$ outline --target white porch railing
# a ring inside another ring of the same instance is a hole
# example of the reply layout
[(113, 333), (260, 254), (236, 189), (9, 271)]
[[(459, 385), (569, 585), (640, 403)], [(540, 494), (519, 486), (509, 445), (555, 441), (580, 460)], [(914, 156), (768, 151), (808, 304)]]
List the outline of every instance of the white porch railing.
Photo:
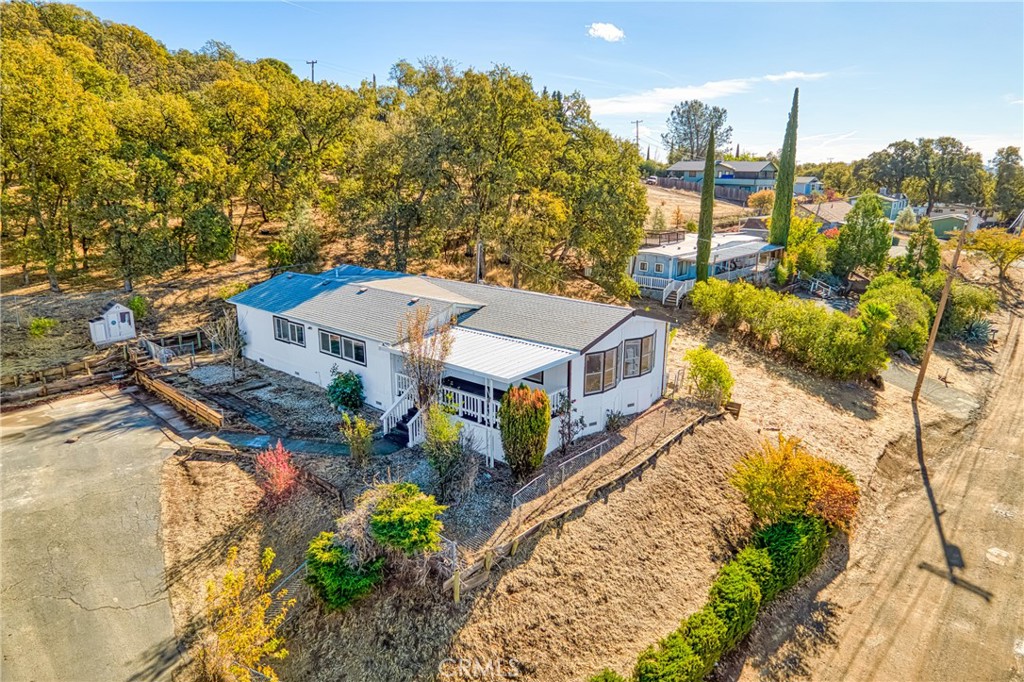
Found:
[(755, 265), (723, 272), (714, 276), (719, 279), (729, 281), (749, 276), (753, 274), (755, 270)]
[(383, 433), (387, 434), (396, 427), (401, 420), (415, 404), (414, 386), (410, 383), (391, 406), (380, 417)]
[(498, 401), (489, 401), (483, 396), (448, 387), (442, 385), (440, 396), (442, 404), (451, 409), (455, 416), (463, 417), (492, 428), (497, 428), (497, 421)]
[(553, 413), (563, 399), (568, 399), (568, 387), (557, 389), (549, 393), (550, 403)]
[(681, 290), (686, 281), (680, 280), (671, 280), (669, 284), (662, 290), (662, 303), (665, 304), (669, 296), (674, 292), (679, 292), (677, 295), (677, 299), (682, 295)]
[(662, 277), (655, 277), (644, 275), (635, 274), (634, 279), (640, 287), (652, 289), (662, 289), (668, 286), (673, 280)]

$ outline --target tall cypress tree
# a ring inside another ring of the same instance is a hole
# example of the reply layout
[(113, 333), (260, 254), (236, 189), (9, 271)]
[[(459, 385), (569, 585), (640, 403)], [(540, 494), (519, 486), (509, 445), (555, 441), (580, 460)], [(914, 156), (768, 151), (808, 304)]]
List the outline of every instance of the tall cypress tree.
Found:
[(798, 113), (798, 100), (799, 88), (794, 91), (792, 106), (786, 130), (780, 159), (775, 192), (775, 200), (771, 219), (770, 234), (770, 242), (775, 245), (787, 246), (792, 208), (792, 200), (795, 177), (795, 164), (797, 129)]
[(698, 231), (698, 241), (696, 259), (696, 269), (697, 281), (706, 282), (708, 278), (708, 269), (711, 250), (711, 242), (713, 230), (713, 216), (715, 181), (715, 165), (716, 149), (714, 131), (712, 128), (707, 148), (704, 174), (702, 179), (701, 198)]

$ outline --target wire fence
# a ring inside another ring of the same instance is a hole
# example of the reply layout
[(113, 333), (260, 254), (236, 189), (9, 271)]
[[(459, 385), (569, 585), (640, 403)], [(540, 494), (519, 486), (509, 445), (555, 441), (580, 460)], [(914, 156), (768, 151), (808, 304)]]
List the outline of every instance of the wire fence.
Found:
[(514, 509), (545, 494), (601, 457), (610, 448), (610, 440), (606, 439), (563, 462), (553, 469), (543, 473), (524, 485), (512, 495), (511, 507)]

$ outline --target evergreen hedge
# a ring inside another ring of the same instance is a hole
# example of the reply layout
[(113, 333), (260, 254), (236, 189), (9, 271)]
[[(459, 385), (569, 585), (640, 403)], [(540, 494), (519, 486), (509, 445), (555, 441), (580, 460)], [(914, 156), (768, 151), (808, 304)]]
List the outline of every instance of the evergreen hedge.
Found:
[[(738, 644), (750, 631), (762, 606), (813, 570), (821, 560), (831, 532), (824, 522), (814, 517), (798, 516), (764, 528), (756, 534), (754, 542), (721, 569), (709, 592), (709, 598), (704, 607), (682, 622), (679, 628), (639, 655), (632, 674), (634, 682), (697, 682), (711, 672), (721, 656)], [(590, 678), (591, 682), (613, 681), (626, 679), (607, 669)]]
[(551, 421), (551, 409), (550, 400), (546, 392), (541, 389), (532, 389), (522, 384), (517, 387), (510, 387), (503, 395), (498, 410), (500, 434), (506, 462), (518, 480), (523, 480), (541, 464), (546, 450), (548, 433)]
[(357, 565), (349, 551), (340, 545), (335, 544), (335, 533), (325, 532), (320, 533), (309, 545), (306, 555), (307, 574), (305, 580), (329, 610), (343, 609), (369, 592), (381, 581), (383, 576), (384, 558), (380, 558), (361, 566)]

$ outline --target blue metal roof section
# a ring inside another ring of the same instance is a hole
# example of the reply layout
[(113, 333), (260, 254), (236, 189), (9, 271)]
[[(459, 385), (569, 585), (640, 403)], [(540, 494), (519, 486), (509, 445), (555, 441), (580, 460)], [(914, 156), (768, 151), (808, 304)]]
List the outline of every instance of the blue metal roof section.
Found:
[(411, 276), (405, 273), (369, 268), (353, 265), (343, 264), (329, 270), (325, 271), (318, 276), (351, 284), (369, 281), (377, 281), (385, 279), (395, 279)]
[(342, 280), (334, 280), (320, 276), (288, 272), (283, 273), (250, 288), (228, 299), (229, 303), (244, 305), (277, 314), (281, 314), (328, 291), (340, 288), (347, 283)]

